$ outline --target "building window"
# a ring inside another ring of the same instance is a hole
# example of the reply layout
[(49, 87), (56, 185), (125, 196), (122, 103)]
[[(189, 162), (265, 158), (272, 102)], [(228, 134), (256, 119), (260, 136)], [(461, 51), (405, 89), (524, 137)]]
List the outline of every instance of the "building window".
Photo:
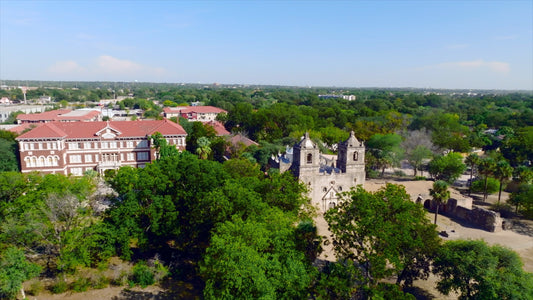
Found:
[(70, 163), (79, 163), (83, 162), (81, 160), (81, 155), (71, 155), (70, 158)]
[(30, 150), (34, 150), (34, 143), (30, 143)]
[(323, 192), (327, 192), (327, 187), (323, 187), (322, 191), (323, 189)]
[(71, 150), (75, 150), (79, 149), (78, 144), (79, 143), (69, 143), (69, 149)]
[(134, 159), (134, 153), (127, 153), (127, 160), (129, 161), (133, 161)]
[(52, 149), (55, 150), (57, 149), (57, 144), (58, 143), (54, 142), (52, 144)]
[(148, 142), (147, 140), (143, 140), (138, 143), (138, 147), (142, 147), (143, 148), (148, 147)]
[(338, 186), (338, 190), (341, 191), (342, 191), (342, 186)]
[(71, 174), (80, 176), (81, 174), (82, 176), (82, 168), (71, 168)]
[(110, 148), (115, 149), (117, 148), (117, 143), (115, 142), (110, 142)]
[(308, 154), (307, 155), (307, 162), (308, 164), (312, 164), (312, 154), (310, 153)]
[(85, 156), (85, 160), (86, 164), (88, 162), (92, 162), (92, 155), (90, 154), (86, 154)]
[(145, 161), (149, 159), (149, 152), (137, 152), (137, 160), (140, 161)]
[(85, 142), (84, 145), (84, 149), (91, 149), (91, 142)]
[(101, 142), (101, 148), (103, 149), (107, 149), (109, 146), (108, 142)]
[(353, 160), (356, 161), (358, 160), (358, 152), (354, 152), (353, 156)]
[(43, 143), (38, 143), (38, 148), (39, 150), (43, 150)]
[(127, 141), (126, 143), (126, 147), (129, 148), (133, 148), (134, 146), (133, 145), (133, 141)]

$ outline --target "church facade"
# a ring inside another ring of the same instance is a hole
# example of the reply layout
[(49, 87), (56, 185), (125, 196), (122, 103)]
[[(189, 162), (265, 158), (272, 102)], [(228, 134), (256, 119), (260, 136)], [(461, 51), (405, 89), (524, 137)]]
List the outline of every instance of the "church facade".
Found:
[(340, 193), (347, 191), (360, 185), (364, 185), (365, 179), (365, 148), (364, 143), (357, 140), (352, 130), (349, 137), (346, 141), (339, 143), (337, 156), (325, 155), (320, 153), (318, 146), (309, 137), (308, 132), (292, 149), (288, 149), (287, 153), (274, 159), (281, 172), (289, 171), (302, 182), (307, 185), (312, 204), (317, 207), (323, 212), (339, 204), (340, 198)]

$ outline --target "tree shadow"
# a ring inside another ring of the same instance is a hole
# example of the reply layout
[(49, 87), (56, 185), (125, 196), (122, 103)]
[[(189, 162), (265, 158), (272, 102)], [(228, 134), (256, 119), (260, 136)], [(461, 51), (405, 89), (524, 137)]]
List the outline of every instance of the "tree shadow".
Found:
[(402, 291), (412, 294), (417, 300), (421, 300), (438, 299), (426, 290), (422, 288), (413, 286), (410, 287), (405, 287)]
[(532, 225), (520, 220), (513, 219), (512, 221), (512, 225), (511, 230), (519, 234), (525, 235), (528, 236), (533, 237), (533, 227)]

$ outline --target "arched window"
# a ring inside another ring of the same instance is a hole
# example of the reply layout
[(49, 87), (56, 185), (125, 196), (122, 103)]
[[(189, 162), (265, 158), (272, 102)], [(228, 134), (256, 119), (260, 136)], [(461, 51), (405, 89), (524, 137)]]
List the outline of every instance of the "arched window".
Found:
[(307, 155), (307, 163), (310, 164), (312, 163), (312, 154), (310, 153), (308, 154)]
[(358, 152), (354, 152), (353, 156), (353, 160), (356, 161), (358, 160)]
[(327, 192), (327, 187), (323, 187), (323, 192)]
[(336, 205), (335, 202), (330, 202), (329, 205), (328, 209), (329, 208), (330, 209), (335, 208)]

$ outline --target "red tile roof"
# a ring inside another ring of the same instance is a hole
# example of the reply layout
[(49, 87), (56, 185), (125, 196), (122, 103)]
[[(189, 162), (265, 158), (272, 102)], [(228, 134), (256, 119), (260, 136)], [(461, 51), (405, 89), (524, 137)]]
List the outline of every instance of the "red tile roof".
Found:
[(213, 106), (181, 106), (179, 107), (165, 107), (164, 110), (165, 113), (217, 113), (226, 113), (228, 112), (224, 110)]
[(250, 139), (239, 133), (235, 135), (229, 139), (229, 142), (234, 145), (238, 145), (240, 143), (244, 144), (247, 147), (253, 145), (259, 145), (258, 143)]
[(31, 129), (37, 126), (36, 124), (30, 123), (25, 123), (15, 126), (12, 127), (8, 129), (7, 130), (15, 133), (20, 135), (21, 133), (27, 129)]
[(59, 115), (71, 112), (71, 110), (67, 109), (59, 109), (61, 110), (44, 111), (46, 112), (38, 113), (24, 114), (20, 114), (17, 116), (17, 120), (34, 121), (38, 121), (42, 120), (51, 121), (55, 120)]
[(65, 120), (63, 121), (80, 120), (90, 120), (99, 115), (100, 111), (93, 110), (82, 111), (84, 110), (73, 111), (68, 109), (58, 109), (60, 110), (45, 111), (47, 112), (28, 114), (21, 114), (17, 116), (17, 120), (24, 121), (58, 121)]
[(217, 136), (223, 136), (230, 135), (230, 132), (226, 130), (224, 126), (221, 122), (215, 121), (211, 121), (206, 123), (207, 124), (214, 128), (217, 134)]
[(131, 137), (143, 137), (159, 131), (162, 135), (186, 135), (185, 131), (180, 125), (165, 119), (163, 120), (128, 121), (74, 122), (58, 122), (44, 123), (30, 131), (18, 137), (17, 140), (22, 139), (49, 138), (63, 138), (76, 139), (95, 138), (97, 133), (108, 127), (119, 132), (118, 138)]

